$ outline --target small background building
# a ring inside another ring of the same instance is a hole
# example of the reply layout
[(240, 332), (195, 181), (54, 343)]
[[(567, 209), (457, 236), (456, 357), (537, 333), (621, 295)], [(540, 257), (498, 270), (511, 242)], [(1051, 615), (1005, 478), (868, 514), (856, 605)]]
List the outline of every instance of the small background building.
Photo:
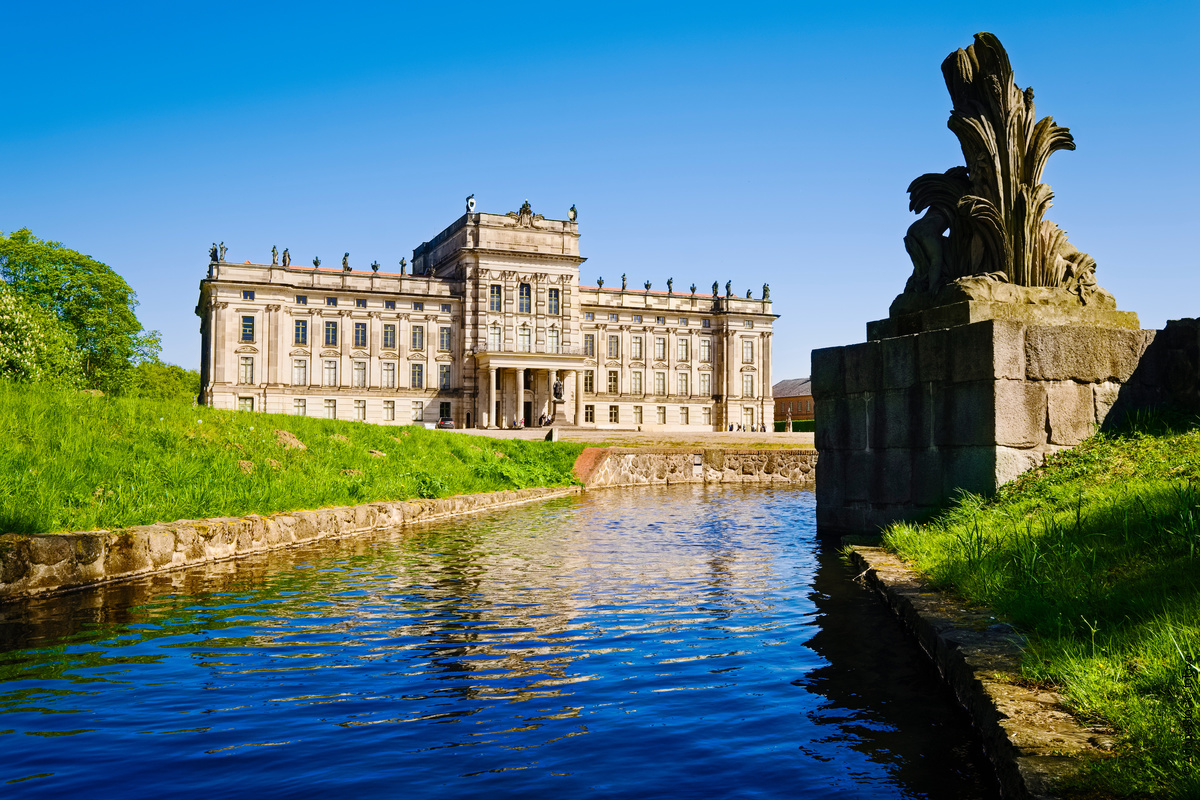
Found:
[(800, 378), (780, 381), (773, 386), (772, 393), (774, 400), (774, 421), (783, 422), (787, 420), (790, 412), (790, 419), (794, 421), (810, 421), (814, 419), (814, 404), (812, 394), (810, 378)]

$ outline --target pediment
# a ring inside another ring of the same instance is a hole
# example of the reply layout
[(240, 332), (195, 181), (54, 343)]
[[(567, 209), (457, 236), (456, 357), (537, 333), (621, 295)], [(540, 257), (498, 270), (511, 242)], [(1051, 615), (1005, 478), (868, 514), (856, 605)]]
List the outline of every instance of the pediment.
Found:
[(638, 360), (640, 361), (634, 361), (630, 363), (630, 367), (635, 368), (644, 369), (646, 365), (645, 366), (645, 362)]
[(434, 361), (441, 362), (454, 362), (454, 356), (448, 353), (443, 353), (436, 356)]
[(652, 365), (654, 369), (664, 370), (669, 368), (669, 364), (659, 361), (661, 362), (656, 362)]
[(249, 345), (244, 345), (235, 349), (235, 353), (257, 354), (259, 352), (257, 348)]
[(614, 360), (609, 361), (605, 362), (605, 366), (611, 368), (620, 368), (622, 365), (620, 361)]
[(407, 359), (411, 361), (425, 361), (427, 357), (425, 351), (415, 351), (408, 355)]
[(370, 353), (360, 350), (356, 350), (351, 352), (351, 357), (356, 358), (370, 358)]
[(341, 356), (339, 351), (330, 349), (321, 351), (320, 356), (323, 358), (336, 358)]
[(311, 353), (307, 349), (295, 348), (289, 352), (289, 356), (307, 356)]
[(398, 353), (393, 350), (385, 350), (380, 352), (379, 357), (382, 359), (394, 359), (398, 357)]
[(757, 372), (756, 367), (752, 365), (748, 365), (741, 367), (740, 372)]

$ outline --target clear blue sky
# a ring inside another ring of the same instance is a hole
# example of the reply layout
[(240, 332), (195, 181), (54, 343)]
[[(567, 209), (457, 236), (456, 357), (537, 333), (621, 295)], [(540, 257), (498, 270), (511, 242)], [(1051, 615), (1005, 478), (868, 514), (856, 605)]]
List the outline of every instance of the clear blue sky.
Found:
[(945, 124), (950, 106), (938, 65), (979, 30), (996, 32), (1010, 53), (1020, 86), (1034, 86), (1038, 112), (1072, 128), (1079, 150), (1055, 154), (1045, 176), (1057, 194), (1049, 216), (1098, 261), (1098, 280), (1150, 328), (1180, 316), (1200, 316), (1197, 228), (1200, 3), (1173, 3), (647, 3), (245, 4), (7, 4), (1, 67), (9, 111), (0, 132), (0, 231), (29, 228), (113, 265), (139, 293), (143, 324), (163, 331), (164, 360), (196, 368), (200, 345), (194, 306), (212, 240), (225, 240), (231, 260), (264, 261), (275, 244), (306, 264), (315, 254), (334, 264), (347, 249), (353, 265), (394, 264), (462, 214), (464, 196), (475, 193), (480, 210), (503, 213), (529, 199), (536, 212), (560, 219), (573, 202), (579, 209), (584, 282), (629, 275), (632, 286), (734, 281), (739, 294), (770, 281), (778, 320), (775, 377), (807, 376), (811, 348), (863, 341), (865, 321), (882, 317), (911, 270), (901, 240), (911, 220), (905, 189), (914, 176), (962, 163), (961, 152)]

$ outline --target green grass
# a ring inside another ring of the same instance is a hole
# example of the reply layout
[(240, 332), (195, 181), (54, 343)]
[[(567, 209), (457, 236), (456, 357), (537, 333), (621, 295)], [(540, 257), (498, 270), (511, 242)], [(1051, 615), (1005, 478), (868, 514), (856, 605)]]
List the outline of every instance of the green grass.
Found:
[(940, 517), (926, 524), (898, 524), (885, 531), (884, 542), (940, 585), (975, 603), (992, 607), (1028, 636), (1023, 678), (1060, 689), (1071, 708), (1087, 720), (1112, 726), (1118, 737), (1113, 757), (1091, 761), (1072, 790), (1086, 796), (1200, 797), (1200, 430), (1145, 430), (1100, 436), (1049, 459), (1047, 465), (1003, 487), (993, 499), (965, 495)]
[[(383, 426), (289, 416), (223, 411), (167, 400), (98, 397), (67, 391), (0, 383), (0, 532), (37, 533), (116, 528), (162, 521), (285, 511), (391, 500), (575, 483), (571, 469), (583, 445), (494, 439), (410, 426)], [(274, 431), (288, 430), (307, 446), (306, 450), (284, 448)]]

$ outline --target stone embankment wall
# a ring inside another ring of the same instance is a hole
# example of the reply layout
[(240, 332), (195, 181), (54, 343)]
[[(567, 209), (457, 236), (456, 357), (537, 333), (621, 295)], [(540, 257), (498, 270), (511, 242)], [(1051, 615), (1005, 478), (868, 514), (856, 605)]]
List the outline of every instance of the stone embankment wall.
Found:
[(578, 487), (511, 490), (435, 499), (388, 502), (269, 515), (176, 521), (112, 531), (34, 535), (7, 534), (0, 536), (0, 599), (55, 592), (296, 545), (322, 539), (367, 533), (461, 516), (580, 492)]
[(810, 449), (681, 449), (587, 448), (576, 462), (575, 475), (589, 488), (659, 484), (767, 482), (810, 483), (815, 480), (817, 451)]

